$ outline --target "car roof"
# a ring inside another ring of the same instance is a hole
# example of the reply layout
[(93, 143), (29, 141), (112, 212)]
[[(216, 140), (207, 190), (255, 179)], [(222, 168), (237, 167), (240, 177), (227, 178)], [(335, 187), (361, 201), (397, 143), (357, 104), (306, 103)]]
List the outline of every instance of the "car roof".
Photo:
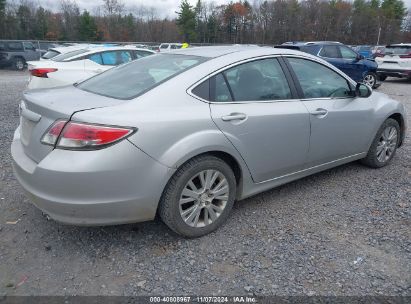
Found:
[(302, 54), (302, 52), (296, 50), (286, 49), (278, 49), (271, 47), (266, 47), (243, 45), (232, 45), (228, 46), (209, 46), (197, 47), (182, 49), (175, 50), (168, 53), (169, 54), (177, 54), (197, 56), (211, 58), (221, 57), (222, 56), (235, 53), (251, 53), (256, 56), (283, 54)]

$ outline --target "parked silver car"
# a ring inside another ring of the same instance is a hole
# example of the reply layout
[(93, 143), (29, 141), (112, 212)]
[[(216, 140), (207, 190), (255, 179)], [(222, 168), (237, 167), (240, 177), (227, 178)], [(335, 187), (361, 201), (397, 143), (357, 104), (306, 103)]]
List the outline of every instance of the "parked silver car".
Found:
[(317, 57), (295, 50), (252, 47), (202, 47), (149, 56), (110, 70), (78, 84), (49, 90), (35, 90), (26, 92), (20, 106), (21, 120), (11, 147), (15, 175), (35, 205), (57, 221), (79, 225), (101, 225), (139, 222), (153, 219), (157, 212), (172, 230), (187, 237), (197, 237), (213, 231), (226, 220), (235, 200), (240, 200), (277, 186), (338, 165), (361, 159), (364, 164), (376, 168), (384, 166), (392, 159), (406, 132), (404, 105), (382, 94), (374, 92), (366, 85), (355, 83), (338, 69)]

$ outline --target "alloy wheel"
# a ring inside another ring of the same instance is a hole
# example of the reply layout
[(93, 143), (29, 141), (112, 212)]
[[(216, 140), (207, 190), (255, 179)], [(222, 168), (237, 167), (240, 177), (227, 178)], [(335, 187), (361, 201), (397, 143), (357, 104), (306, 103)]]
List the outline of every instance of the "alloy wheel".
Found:
[(179, 205), (180, 214), (184, 222), (191, 227), (204, 227), (209, 225), (216, 221), (218, 217), (222, 214), (227, 204), (229, 197), (229, 184), (226, 177), (218, 170), (209, 169), (211, 170), (203, 170), (191, 178), (184, 187), (180, 198)]
[(364, 78), (364, 80), (363, 80), (365, 84), (370, 85), (368, 86), (373, 87), (375, 84), (376, 80), (375, 76), (371, 74), (367, 74)]
[(382, 133), (376, 149), (376, 155), (379, 162), (383, 163), (389, 160), (396, 148), (397, 142), (397, 138), (398, 136), (396, 128), (392, 126), (387, 126)]
[(24, 68), (24, 63), (23, 61), (19, 59), (19, 60), (16, 61), (15, 65), (17, 70), (23, 70)]

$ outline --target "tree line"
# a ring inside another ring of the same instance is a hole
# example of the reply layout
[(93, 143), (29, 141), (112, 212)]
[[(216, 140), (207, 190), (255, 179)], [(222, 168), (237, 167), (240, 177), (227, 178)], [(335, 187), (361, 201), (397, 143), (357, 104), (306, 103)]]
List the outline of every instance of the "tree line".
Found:
[(38, 5), (35, 0), (0, 0), (0, 39), (20, 39), (62, 41), (123, 41), (146, 42), (169, 42), (176, 41), (194, 43), (227, 43), (276, 44), (288, 41), (309, 41), (322, 40), (339, 41), (349, 44), (383, 44), (398, 42), (411, 42), (411, 13), (406, 10), (403, 0), (274, 0), (232, 1), (219, 6), (211, 0), (198, 0), (197, 5), (192, 5), (186, 0), (182, 0), (175, 18), (162, 18), (156, 9), (143, 5), (126, 6), (121, 0), (100, 0), (92, 11), (82, 10), (74, 0), (60, 0), (58, 10), (52, 10)]

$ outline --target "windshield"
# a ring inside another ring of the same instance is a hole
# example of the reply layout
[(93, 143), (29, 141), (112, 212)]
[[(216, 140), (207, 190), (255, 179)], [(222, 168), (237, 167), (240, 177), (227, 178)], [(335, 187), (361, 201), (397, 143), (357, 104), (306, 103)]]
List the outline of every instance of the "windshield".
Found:
[(86, 49), (80, 49), (78, 50), (73, 51), (65, 53), (64, 53), (53, 58), (52, 60), (55, 61), (60, 62), (65, 61), (70, 58), (74, 56), (75, 56), (88, 52), (88, 50)]
[(207, 60), (207, 58), (195, 56), (172, 54), (156, 54), (158, 55), (148, 56), (135, 61), (110, 70), (87, 80), (78, 85), (80, 89), (97, 94), (119, 99), (131, 99), (153, 88), (157, 85)]
[(411, 53), (411, 46), (387, 46), (385, 50), (385, 54), (402, 55), (407, 55)]

